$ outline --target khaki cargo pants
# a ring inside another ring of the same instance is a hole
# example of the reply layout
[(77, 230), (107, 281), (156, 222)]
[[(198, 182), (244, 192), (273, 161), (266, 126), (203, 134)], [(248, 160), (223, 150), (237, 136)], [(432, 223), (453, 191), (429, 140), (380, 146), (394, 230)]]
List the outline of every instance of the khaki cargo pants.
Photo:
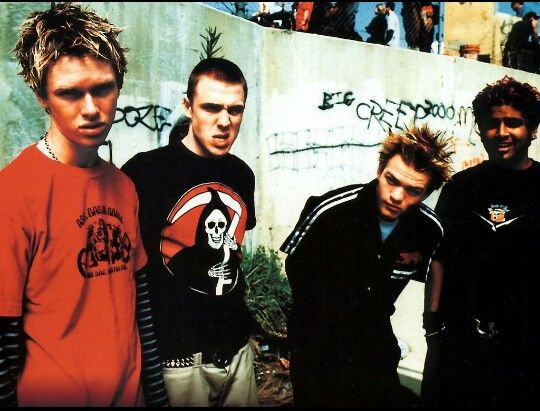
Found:
[(220, 406), (231, 407), (258, 406), (257, 390), (254, 367), (254, 351), (248, 342), (233, 358), (230, 364), (223, 368), (219, 368), (213, 364), (197, 364), (197, 355), (194, 356), (195, 365), (183, 368), (163, 368), (165, 383), (171, 406), (178, 407), (185, 407), (192, 406), (201, 407)]

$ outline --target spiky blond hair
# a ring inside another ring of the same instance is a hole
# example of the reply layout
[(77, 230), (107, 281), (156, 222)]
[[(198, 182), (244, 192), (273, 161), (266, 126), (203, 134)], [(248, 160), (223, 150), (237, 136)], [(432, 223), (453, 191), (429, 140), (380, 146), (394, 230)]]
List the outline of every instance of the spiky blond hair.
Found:
[(45, 96), (46, 77), (48, 68), (62, 55), (74, 55), (78, 56), (91, 55), (109, 62), (112, 66), (116, 76), (118, 87), (121, 88), (127, 64), (126, 53), (128, 49), (121, 47), (117, 39), (118, 34), (123, 30), (100, 17), (92, 10), (73, 3), (56, 3), (52, 2), (49, 10), (31, 13), (21, 25), (18, 40), (13, 50), (22, 69), (19, 73), (35, 93), (41, 96)]
[(379, 160), (379, 171), (381, 172), (386, 166), (391, 157), (397, 154), (401, 155), (405, 163), (412, 166), (418, 171), (426, 171), (431, 175), (428, 193), (441, 187), (443, 183), (449, 180), (452, 173), (451, 155), (454, 153), (451, 146), (451, 139), (444, 136), (444, 132), (440, 131), (431, 131), (427, 124), (420, 127), (412, 126), (400, 133), (395, 133), (390, 130), (387, 137), (382, 144)]

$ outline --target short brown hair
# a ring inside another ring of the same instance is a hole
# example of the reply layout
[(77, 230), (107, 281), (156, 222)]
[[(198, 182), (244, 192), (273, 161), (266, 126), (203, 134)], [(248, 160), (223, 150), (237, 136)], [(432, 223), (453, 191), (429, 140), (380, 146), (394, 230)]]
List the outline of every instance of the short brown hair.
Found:
[(244, 92), (244, 100), (246, 100), (248, 92), (247, 82), (240, 68), (235, 63), (223, 58), (208, 58), (199, 62), (194, 68), (191, 73), (188, 81), (187, 94), (187, 98), (192, 102), (199, 79), (204, 75), (221, 82), (233, 84), (241, 84)]
[(92, 55), (110, 63), (115, 73), (118, 87), (122, 87), (124, 74), (127, 70), (126, 48), (121, 47), (116, 37), (123, 30), (100, 17), (92, 10), (87, 8), (82, 9), (80, 5), (69, 3), (56, 3), (52, 2), (50, 10), (31, 13), (21, 25), (18, 40), (13, 50), (22, 69), (19, 73), (35, 93), (41, 96), (45, 96), (46, 75), (50, 65), (63, 55), (75, 55), (79, 56)]
[(403, 160), (406, 164), (411, 165), (418, 171), (427, 171), (430, 175), (429, 193), (441, 187), (443, 183), (448, 181), (452, 173), (451, 158), (452, 153), (450, 138), (445, 138), (443, 131), (431, 131), (426, 123), (421, 127), (413, 126), (400, 133), (396, 133), (390, 130), (386, 139), (383, 141), (379, 159), (379, 173), (385, 168), (388, 162), (394, 155), (398, 154), (402, 156)]

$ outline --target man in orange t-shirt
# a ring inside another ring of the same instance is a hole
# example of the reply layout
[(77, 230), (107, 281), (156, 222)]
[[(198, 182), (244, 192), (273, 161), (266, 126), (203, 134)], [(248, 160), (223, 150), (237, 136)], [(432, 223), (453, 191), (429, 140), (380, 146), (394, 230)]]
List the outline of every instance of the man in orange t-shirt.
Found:
[(53, 4), (49, 10), (32, 14), (23, 23), (15, 52), (22, 69), (21, 74), (34, 92), (39, 103), (50, 116), (50, 126), (39, 142), (24, 149), (10, 164), (0, 171), (0, 215), (3, 227), (0, 231), (0, 397), (0, 406), (135, 406), (144, 404), (140, 381), (141, 374), (146, 405), (168, 405), (156, 349), (151, 312), (142, 296), (146, 289), (144, 270), (147, 258), (140, 237), (138, 222), (138, 201), (134, 185), (121, 171), (98, 156), (98, 147), (103, 144), (114, 121), (116, 106), (126, 67), (125, 50), (118, 44), (117, 36), (121, 30), (91, 11), (69, 3)]
[(307, 32), (308, 29), (314, 2), (299, 2), (297, 10), (295, 20), (296, 18), (296, 28), (295, 26), (296, 31), (302, 31)]

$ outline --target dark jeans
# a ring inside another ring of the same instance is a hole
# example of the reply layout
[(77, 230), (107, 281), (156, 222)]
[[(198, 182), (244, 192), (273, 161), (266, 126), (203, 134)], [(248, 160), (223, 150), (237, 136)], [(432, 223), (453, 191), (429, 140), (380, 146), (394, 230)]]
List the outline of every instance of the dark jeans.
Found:
[(540, 376), (538, 368), (539, 363), (537, 354), (527, 354), (528, 350), (514, 343), (515, 338), (502, 339), (498, 337), (490, 339), (481, 338), (473, 332), (440, 335), (438, 338), (428, 342), (428, 348), (424, 370), (424, 376), (422, 384), (422, 404), (429, 406), (499, 406), (540, 405)]
[(293, 388), (294, 402), (295, 406), (399, 406), (408, 405), (412, 402), (410, 393), (401, 386), (397, 371), (397, 366), (400, 359), (400, 349), (393, 334), (390, 330), (377, 338), (362, 338), (358, 343), (358, 347), (346, 349), (335, 344), (322, 344), (323, 349), (316, 352), (310, 348), (314, 345), (308, 342), (304, 345), (292, 349), (291, 354), (290, 372)]

